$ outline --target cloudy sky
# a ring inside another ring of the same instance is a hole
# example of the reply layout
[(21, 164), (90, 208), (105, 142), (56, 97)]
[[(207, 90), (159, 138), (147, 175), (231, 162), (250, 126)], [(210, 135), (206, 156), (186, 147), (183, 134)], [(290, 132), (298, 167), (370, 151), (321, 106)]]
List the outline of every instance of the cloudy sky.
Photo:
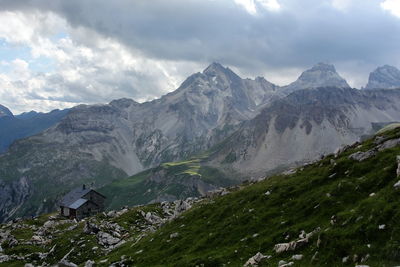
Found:
[(175, 89), (190, 74), (203, 70), (209, 63), (216, 61), (231, 68), (243, 77), (263, 76), (268, 80), (280, 85), (288, 84), (297, 78), (301, 71), (320, 61), (334, 63), (338, 71), (354, 87), (360, 88), (366, 84), (369, 72), (381, 65), (388, 64), (400, 67), (400, 0), (171, 0), (0, 0), (0, 103), (8, 107), (15, 113), (32, 110), (43, 111), (74, 106), (81, 103), (105, 103), (117, 98), (128, 97), (140, 101), (150, 100)]

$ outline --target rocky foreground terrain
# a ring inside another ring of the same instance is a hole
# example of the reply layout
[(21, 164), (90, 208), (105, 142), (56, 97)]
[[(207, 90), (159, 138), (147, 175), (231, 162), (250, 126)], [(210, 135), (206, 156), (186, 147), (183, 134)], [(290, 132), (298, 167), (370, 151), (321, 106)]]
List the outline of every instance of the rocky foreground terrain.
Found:
[(396, 126), (383, 131), (362, 143), (358, 142), (320, 160), (260, 181), (250, 181), (238, 186), (217, 190), (201, 198), (190, 198), (183, 201), (168, 202), (122, 209), (100, 214), (78, 222), (64, 219), (54, 215), (44, 215), (36, 218), (3, 224), (0, 228), (0, 266), (77, 266), (281, 266), (394, 266), (400, 262), (400, 228), (398, 222), (400, 215), (400, 128)]

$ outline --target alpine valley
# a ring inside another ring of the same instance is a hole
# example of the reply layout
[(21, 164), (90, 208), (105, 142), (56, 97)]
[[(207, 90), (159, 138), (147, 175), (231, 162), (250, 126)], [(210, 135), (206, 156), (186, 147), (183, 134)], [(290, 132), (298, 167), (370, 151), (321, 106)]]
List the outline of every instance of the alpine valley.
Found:
[[(333, 65), (320, 63), (301, 74), (298, 80), (287, 86), (279, 87), (260, 77), (254, 79), (242, 79), (230, 69), (214, 62), (202, 72), (193, 74), (184, 81), (178, 89), (153, 101), (141, 103), (128, 99), (119, 99), (103, 105), (81, 105), (60, 113), (39, 131), (14, 138), (27, 137), (14, 142), (0, 157), (0, 221), (6, 221), (18, 217), (34, 216), (55, 211), (60, 197), (71, 189), (82, 184), (91, 185), (107, 196), (107, 206), (111, 208), (204, 196), (210, 191), (237, 184), (249, 179), (256, 179), (316, 160), (345, 146), (370, 136), (385, 125), (400, 121), (400, 89), (396, 89), (400, 83), (399, 71), (393, 67), (387, 66), (381, 67), (371, 73), (366, 90), (352, 89), (338, 73)], [(0, 118), (13, 115), (1, 105)]]

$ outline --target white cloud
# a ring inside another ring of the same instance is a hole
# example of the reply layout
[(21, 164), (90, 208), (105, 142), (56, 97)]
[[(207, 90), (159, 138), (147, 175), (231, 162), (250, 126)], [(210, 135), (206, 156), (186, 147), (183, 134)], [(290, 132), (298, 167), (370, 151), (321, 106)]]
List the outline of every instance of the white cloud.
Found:
[(352, 4), (353, 0), (332, 0), (332, 6), (337, 9), (342, 11), (346, 11), (349, 7)]
[[(358, 62), (367, 68), (354, 67), (354, 74), (363, 73), (353, 80), (355, 84), (365, 85), (368, 72), (379, 65), (388, 64), (399, 66), (400, 62), (399, 50), (400, 34), (397, 20), (386, 14), (383, 9), (394, 14), (398, 1), (388, 0), (367, 1), (363, 0), (217, 0), (210, 1), (198, 0), (188, 1), (182, 9), (182, 0), (127, 1), (123, 0), (108, 1), (104, 0), (55, 0), (51, 1), (39, 0), (30, 1), (0, 0), (0, 50), (0, 65), (1, 71), (0, 102), (14, 110), (23, 111), (34, 109), (45, 111), (55, 107), (85, 103), (106, 102), (119, 97), (130, 97), (140, 101), (154, 98), (176, 88), (184, 78), (213, 61), (242, 70), (243, 77), (264, 74), (268, 80), (281, 84), (290, 83), (305, 69), (320, 61), (331, 61), (339, 64), (347, 61)], [(18, 57), (29, 65), (19, 64), (12, 63)], [(12, 47), (17, 47), (16, 55), (11, 55)], [(353, 67), (349, 65), (344, 73)]]
[(277, 0), (234, 0), (236, 4), (237, 4), (243, 7), (246, 11), (252, 15), (256, 15), (258, 12), (258, 8), (261, 7), (269, 11), (276, 11), (280, 10), (281, 7)]
[(257, 0), (259, 3), (261, 5), (266, 9), (270, 11), (277, 11), (281, 9), (281, 5), (279, 4), (277, 0)]
[(400, 17), (400, 1), (398, 0), (385, 0), (385, 1), (381, 3), (381, 7), (385, 10), (390, 12), (391, 14), (395, 16)]
[(253, 0), (234, 0), (236, 4), (237, 4), (241, 6), (249, 13), (253, 15), (257, 14), (257, 10), (256, 8), (255, 1)]
[[(184, 61), (177, 62), (173, 61), (152, 59), (145, 56), (139, 51), (131, 47), (126, 47), (114, 39), (105, 37), (85, 28), (79, 27), (75, 28), (69, 27), (65, 21), (51, 13), (36, 15), (29, 15), (19, 12), (0, 12), (0, 35), (8, 44), (13, 45), (25, 46), (29, 48), (31, 57), (28, 61), (33, 63), (46, 58), (54, 62), (54, 69), (44, 73), (37, 73), (26, 60), (17, 58), (11, 61), (2, 61), (2, 65), (7, 66), (9, 71), (0, 75), (0, 89), (1, 103), (17, 113), (33, 109), (39, 111), (48, 111), (55, 108), (69, 107), (82, 103), (92, 103), (107, 102), (117, 98), (128, 97), (140, 101), (150, 100), (177, 88), (180, 82), (189, 74), (191, 69), (198, 67), (195, 63)], [(61, 38), (54, 38), (55, 32), (44, 31), (42, 27), (55, 29), (69, 34)], [(11, 26), (18, 29), (16, 34), (8, 28)], [(88, 35), (91, 43), (86, 44)]]

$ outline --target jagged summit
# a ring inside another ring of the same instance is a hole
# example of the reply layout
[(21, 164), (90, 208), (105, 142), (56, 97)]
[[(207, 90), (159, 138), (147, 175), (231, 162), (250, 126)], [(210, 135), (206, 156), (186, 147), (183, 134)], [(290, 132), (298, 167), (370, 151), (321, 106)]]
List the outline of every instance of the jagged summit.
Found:
[(213, 77), (224, 76), (230, 79), (231, 80), (238, 79), (242, 79), (228, 67), (225, 67), (219, 63), (215, 62), (214, 62), (208, 66), (203, 72), (203, 74), (209, 77)]
[(0, 118), (5, 117), (13, 117), (13, 115), (11, 111), (6, 107), (0, 104)]
[(366, 89), (389, 89), (400, 88), (400, 70), (393, 66), (388, 65), (384, 65), (384, 66), (379, 67), (372, 72), (370, 73), (368, 83), (365, 88)]
[(214, 72), (222, 72), (226, 70), (226, 68), (219, 63), (218, 62), (215, 62), (211, 63), (208, 67), (204, 69), (203, 74), (213, 73)]
[(110, 105), (121, 108), (126, 108), (132, 105), (138, 105), (139, 103), (129, 98), (120, 98), (122, 99), (117, 99), (110, 102)]
[(346, 88), (350, 88), (346, 80), (341, 77), (337, 72), (334, 65), (325, 63), (318, 63), (311, 68), (303, 72), (296, 81), (287, 86), (283, 87), (284, 90), (289, 93), (298, 90), (304, 89), (308, 89), (320, 87), (331, 87)]
[(321, 71), (332, 72), (336, 72), (336, 70), (333, 64), (325, 63), (323, 62), (319, 62), (321, 63), (318, 63), (312, 67), (309, 71)]

